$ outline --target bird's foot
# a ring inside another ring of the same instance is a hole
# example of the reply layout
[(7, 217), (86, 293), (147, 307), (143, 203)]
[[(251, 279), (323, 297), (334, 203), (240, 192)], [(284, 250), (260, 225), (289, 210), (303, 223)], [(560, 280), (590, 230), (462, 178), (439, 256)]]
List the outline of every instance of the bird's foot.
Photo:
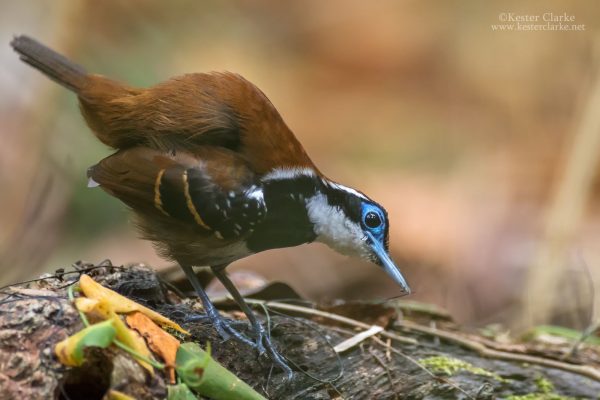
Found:
[(229, 339), (231, 337), (253, 348), (261, 355), (266, 353), (273, 362), (284, 371), (288, 380), (291, 380), (293, 376), (293, 372), (282, 355), (277, 350), (270, 337), (261, 325), (258, 326), (261, 328), (254, 327), (256, 338), (254, 342), (253, 342), (231, 326), (242, 321), (227, 321), (219, 315), (217, 318), (212, 321), (215, 328), (221, 337), (225, 340)]
[(260, 324), (253, 328), (256, 337), (253, 341), (238, 331), (234, 326), (246, 326), (248, 322), (232, 320), (225, 320), (215, 309), (215, 312), (208, 312), (203, 315), (198, 314), (186, 316), (185, 321), (190, 322), (207, 321), (213, 326), (221, 338), (226, 341), (232, 338), (255, 349), (260, 355), (265, 354), (279, 367), (285, 372), (288, 380), (292, 379), (293, 375), (292, 369), (288, 365), (284, 358), (277, 350), (270, 337)]
[(255, 343), (237, 330), (233, 327), (234, 323), (227, 321), (219, 316), (217, 318), (213, 318), (212, 322), (215, 329), (221, 338), (226, 341), (232, 338), (251, 347), (255, 348)]
[(243, 321), (227, 320), (222, 317), (216, 310), (212, 311), (207, 311), (207, 313), (203, 315), (197, 314), (185, 316), (185, 322), (207, 322), (213, 326), (223, 341), (227, 341), (232, 338), (253, 348), (256, 346), (253, 341), (238, 331), (234, 326), (247, 326), (247, 323)]
[(287, 363), (284, 357), (280, 354), (271, 340), (270, 336), (264, 329), (261, 324), (257, 327), (254, 327), (257, 337), (254, 346), (260, 354), (266, 353), (271, 360), (279, 367), (283, 370), (286, 375), (288, 380), (291, 380), (293, 377), (293, 372)]
[[(206, 314), (188, 314), (182, 319), (186, 323), (207, 323), (212, 325), (214, 323), (212, 318)], [(225, 323), (235, 328), (240, 327), (245, 327), (249, 325), (246, 321), (238, 320), (227, 320), (219, 316)]]

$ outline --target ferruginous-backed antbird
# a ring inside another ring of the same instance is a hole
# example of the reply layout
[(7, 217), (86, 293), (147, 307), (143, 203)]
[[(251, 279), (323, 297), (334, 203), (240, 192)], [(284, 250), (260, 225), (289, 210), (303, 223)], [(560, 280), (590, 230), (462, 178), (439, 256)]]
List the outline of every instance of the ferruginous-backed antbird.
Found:
[[(389, 221), (385, 209), (361, 192), (334, 182), (321, 173), (265, 94), (249, 81), (234, 73), (194, 73), (176, 77), (149, 88), (136, 88), (99, 75), (89, 74), (80, 66), (28, 36), (17, 36), (11, 43), (22, 60), (77, 95), (82, 115), (97, 138), (116, 152), (88, 169), (90, 181), (131, 208), (142, 236), (155, 243), (161, 255), (180, 264), (202, 302), (208, 318), (223, 339), (233, 337), (265, 353), (291, 377), (292, 372), (267, 335), (264, 328), (225, 273), (224, 268), (234, 261), (265, 250), (294, 246), (315, 241), (324, 243), (343, 254), (359, 257), (381, 266), (406, 294), (411, 290), (388, 254)], [(209, 266), (247, 316), (256, 338), (252, 341), (237, 331), (218, 313), (200, 284), (192, 267)]]

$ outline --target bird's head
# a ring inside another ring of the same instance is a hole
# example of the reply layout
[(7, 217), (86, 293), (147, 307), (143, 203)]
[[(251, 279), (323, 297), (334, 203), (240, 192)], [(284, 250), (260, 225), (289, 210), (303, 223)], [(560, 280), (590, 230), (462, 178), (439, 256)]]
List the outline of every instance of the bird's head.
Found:
[(334, 183), (325, 181), (323, 189), (307, 201), (308, 216), (313, 225), (313, 229), (316, 235), (316, 240), (326, 244), (330, 247), (342, 254), (361, 258), (381, 266), (401, 288), (406, 294), (410, 294), (410, 289), (399, 269), (391, 259), (388, 251), (389, 229), (389, 222), (386, 210), (380, 205), (363, 194), (353, 189)]

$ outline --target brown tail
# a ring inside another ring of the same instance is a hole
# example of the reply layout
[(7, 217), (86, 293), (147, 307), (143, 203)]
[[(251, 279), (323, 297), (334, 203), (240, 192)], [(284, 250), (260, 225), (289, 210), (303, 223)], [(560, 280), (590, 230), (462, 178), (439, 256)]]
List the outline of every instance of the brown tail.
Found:
[(47, 47), (34, 39), (27, 36), (22, 35), (16, 37), (11, 41), (11, 45), (16, 52), (20, 54), (20, 59), (43, 73), (56, 82), (78, 94), (87, 76), (87, 74), (83, 67), (74, 63), (62, 55)]

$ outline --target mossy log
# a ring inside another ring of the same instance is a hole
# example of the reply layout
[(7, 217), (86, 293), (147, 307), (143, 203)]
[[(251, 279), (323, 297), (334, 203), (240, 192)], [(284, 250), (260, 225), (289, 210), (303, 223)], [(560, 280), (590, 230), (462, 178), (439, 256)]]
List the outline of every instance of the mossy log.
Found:
[[(192, 334), (186, 341), (194, 341), (203, 346), (210, 342), (214, 358), (266, 397), (273, 399), (563, 399), (571, 398), (600, 399), (600, 382), (595, 374), (600, 370), (600, 351), (592, 345), (584, 346), (578, 354), (565, 361), (560, 359), (565, 353), (564, 347), (542, 349), (525, 344), (503, 346), (472, 333), (461, 332), (442, 312), (399, 302), (392, 305), (346, 304), (328, 309), (327, 313), (293, 312), (255, 302), (257, 311), (267, 310), (267, 321), (273, 339), (296, 370), (293, 381), (289, 381), (263, 356), (258, 356), (253, 349), (233, 341), (222, 342), (204, 318), (197, 300), (186, 298), (175, 282), (167, 282), (142, 264), (119, 268), (108, 263), (97, 266), (79, 263), (73, 271), (50, 274), (37, 281), (4, 288), (0, 295), (0, 398), (5, 399), (110, 399), (116, 392), (138, 399), (165, 399), (167, 395), (166, 378), (160, 371), (151, 376), (127, 354), (115, 348), (87, 350), (85, 365), (74, 368), (63, 367), (52, 352), (55, 344), (83, 327), (77, 312), (67, 298), (66, 287), (84, 272), (102, 284), (159, 312), (184, 326)], [(363, 340), (338, 355), (333, 348), (374, 323), (386, 325), (384, 332)], [(233, 318), (240, 318), (240, 331), (251, 335), (239, 313), (226, 301), (220, 305)], [(498, 359), (476, 349), (496, 347), (497, 352), (517, 355), (516, 359)], [(340, 315), (339, 320), (331, 319), (326, 315)], [(347, 322), (361, 320), (355, 327)], [(462, 342), (451, 337), (462, 337)]]

